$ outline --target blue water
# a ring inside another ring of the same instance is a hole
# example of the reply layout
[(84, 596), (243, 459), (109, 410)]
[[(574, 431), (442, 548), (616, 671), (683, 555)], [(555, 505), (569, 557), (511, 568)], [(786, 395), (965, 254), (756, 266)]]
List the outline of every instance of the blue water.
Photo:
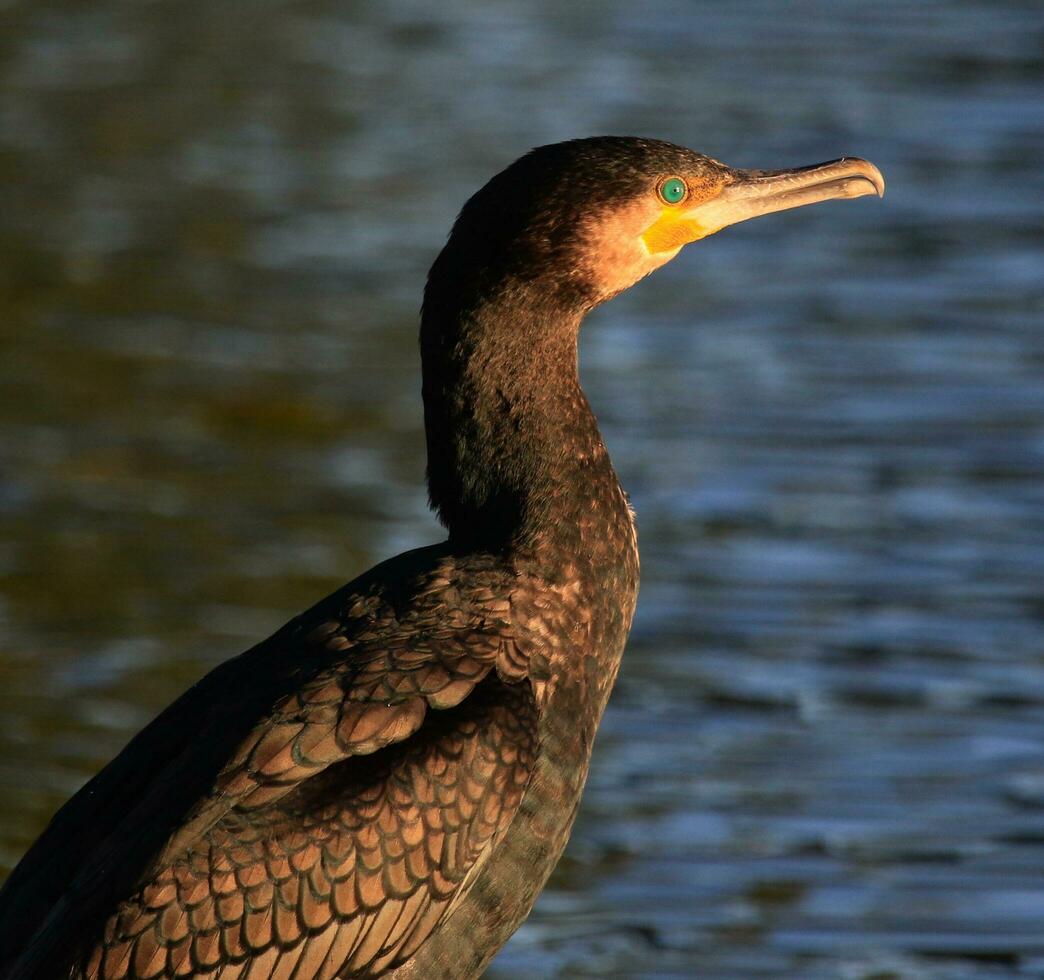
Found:
[(0, 11), (0, 867), (11, 867), (57, 806), (180, 689), (370, 563), (439, 534), (425, 506), (416, 329), (422, 279), (464, 197), (531, 145), (592, 133), (638, 133), (677, 140), (738, 166), (787, 167), (855, 153), (875, 161), (889, 180), (886, 199), (833, 204), (745, 224), (690, 248), (674, 263), (591, 317), (581, 338), (584, 382), (639, 518), (644, 583), (631, 645), (596, 748), (593, 771), (570, 849), (531, 918), (494, 963), (490, 978), (652, 977), (948, 980), (1044, 976), (1044, 15), (1038, 3), (648, 2), (146, 3), (9, 0)]

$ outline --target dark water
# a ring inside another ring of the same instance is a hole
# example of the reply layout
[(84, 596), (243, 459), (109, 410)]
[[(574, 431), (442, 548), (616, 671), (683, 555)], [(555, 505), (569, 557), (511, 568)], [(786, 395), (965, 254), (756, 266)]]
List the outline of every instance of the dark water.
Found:
[(58, 805), (190, 681), (379, 558), (438, 536), (425, 504), (415, 322), (423, 276), (464, 196), (530, 145), (597, 132), (645, 133), (681, 141), (740, 166), (792, 166), (855, 152), (876, 161), (889, 179), (888, 197), (770, 217), (693, 246), (675, 263), (592, 317), (582, 343), (585, 383), (640, 521), (644, 581), (638, 617), (571, 848), (535, 912), (489, 973), (498, 980), (546, 977), (986, 978), (1044, 976), (1044, 36), (1040, 3), (670, 3), (177, 2), (8, 0), (0, 5), (0, 597), (0, 866), (9, 868)]

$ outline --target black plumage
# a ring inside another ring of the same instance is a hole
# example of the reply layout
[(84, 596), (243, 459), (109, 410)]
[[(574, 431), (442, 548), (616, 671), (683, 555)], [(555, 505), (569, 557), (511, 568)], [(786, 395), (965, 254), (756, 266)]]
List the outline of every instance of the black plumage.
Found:
[[(419, 978), (476, 976), (527, 914), (567, 841), (585, 780), (593, 739), (617, 672), (637, 598), (638, 562), (634, 522), (577, 376), (577, 334), (586, 312), (664, 263), (718, 220), (723, 203), (742, 209), (778, 210), (795, 182), (837, 198), (838, 180), (875, 182), (876, 171), (859, 160), (822, 165), (820, 179), (737, 171), (691, 151), (658, 141), (608, 137), (540, 147), (494, 178), (466, 204), (430, 275), (423, 303), (421, 338), (430, 497), (449, 539), (387, 560), (325, 599), (254, 648), (215, 669), (170, 706), (61, 809), (0, 890), (0, 976), (7, 979), (203, 977), (231, 980), (388, 976)], [(667, 202), (660, 188), (669, 177), (684, 181), (685, 200)]]

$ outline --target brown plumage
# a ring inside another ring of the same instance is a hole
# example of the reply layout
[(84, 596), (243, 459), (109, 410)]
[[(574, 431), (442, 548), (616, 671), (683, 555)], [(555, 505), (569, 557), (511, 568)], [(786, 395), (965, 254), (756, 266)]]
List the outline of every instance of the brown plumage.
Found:
[(776, 174), (737, 171), (670, 143), (600, 137), (540, 148), (496, 177), (466, 205), (428, 280), (421, 331), (431, 499), (449, 533), (447, 542), (399, 555), (364, 574), (246, 653), (218, 667), (171, 705), (59, 811), (0, 891), (0, 976), (8, 980), (110, 980), (188, 977), (247, 980), (371, 977), (475, 977), (527, 914), (565, 845), (583, 787), (594, 736), (615, 677), (637, 598), (638, 560), (632, 516), (577, 378), (576, 339), (584, 313), (676, 255), (680, 245), (747, 216), (822, 199), (881, 190), (878, 172), (859, 160)]

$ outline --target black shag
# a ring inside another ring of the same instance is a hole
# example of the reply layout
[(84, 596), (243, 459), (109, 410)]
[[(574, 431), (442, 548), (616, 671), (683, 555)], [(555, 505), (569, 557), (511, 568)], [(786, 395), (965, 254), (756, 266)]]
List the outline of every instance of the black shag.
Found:
[(595, 733), (617, 672), (638, 594), (638, 556), (633, 518), (578, 380), (577, 335), (584, 314), (676, 256), (682, 246), (741, 220), (818, 201), (883, 193), (878, 169), (852, 157), (796, 170), (744, 172), (665, 141), (605, 136), (536, 148), (495, 177), (466, 203), (428, 278), (422, 313), (423, 390), (431, 503), (448, 532), (448, 540), (394, 557), (362, 575), (242, 655), (217, 667), (171, 705), (59, 811), (0, 891), (0, 975), (7, 980), (199, 978), (253, 980), (365, 977), (474, 978), (524, 919), (566, 844), (584, 783)]

